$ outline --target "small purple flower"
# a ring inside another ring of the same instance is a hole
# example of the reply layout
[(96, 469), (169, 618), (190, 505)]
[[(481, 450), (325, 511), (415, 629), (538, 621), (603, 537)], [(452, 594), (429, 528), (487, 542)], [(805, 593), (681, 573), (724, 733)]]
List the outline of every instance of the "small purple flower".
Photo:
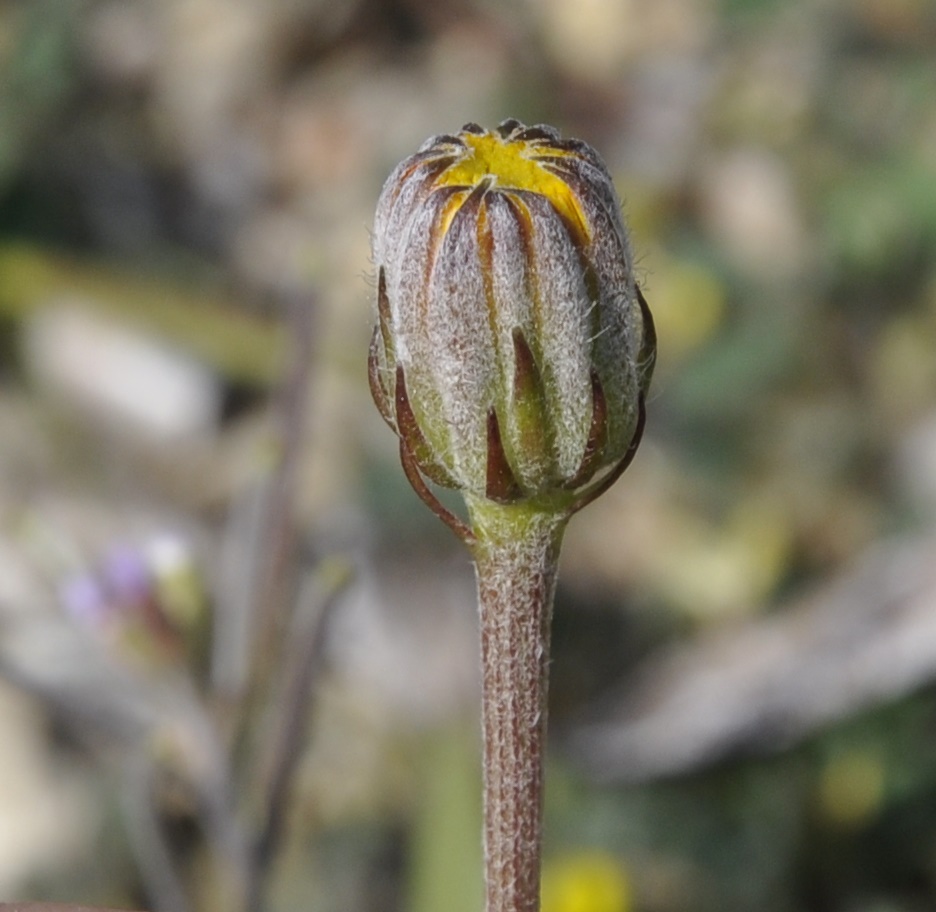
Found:
[(60, 585), (58, 591), (59, 602), (67, 615), (84, 626), (98, 628), (107, 622), (112, 612), (112, 607), (102, 584), (95, 576), (86, 571), (66, 578)]
[(101, 574), (108, 591), (116, 602), (125, 607), (138, 606), (152, 596), (152, 574), (141, 551), (127, 544), (117, 544), (110, 548), (102, 561)]

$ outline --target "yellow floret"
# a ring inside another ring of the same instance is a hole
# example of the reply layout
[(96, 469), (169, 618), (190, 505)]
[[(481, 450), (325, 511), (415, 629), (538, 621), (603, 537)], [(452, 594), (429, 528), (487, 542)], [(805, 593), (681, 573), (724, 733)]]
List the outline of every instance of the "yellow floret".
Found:
[(497, 189), (529, 191), (543, 196), (549, 201), (575, 234), (576, 238), (587, 242), (591, 236), (588, 222), (576, 196), (566, 182), (536, 161), (533, 156), (547, 152), (552, 157), (570, 154), (557, 149), (537, 147), (523, 141), (505, 141), (495, 134), (487, 133), (482, 135), (462, 134), (469, 150), (467, 154), (443, 172), (438, 179), (439, 185), (474, 187), (486, 177), (493, 178)]

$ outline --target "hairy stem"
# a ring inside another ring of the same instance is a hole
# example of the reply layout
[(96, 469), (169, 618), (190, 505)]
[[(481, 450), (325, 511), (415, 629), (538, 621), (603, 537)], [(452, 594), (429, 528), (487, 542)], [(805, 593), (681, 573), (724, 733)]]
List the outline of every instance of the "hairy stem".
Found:
[(543, 800), (543, 760), (545, 748), (550, 623), (560, 544), (566, 520), (565, 515), (533, 511), (525, 507), (497, 505), (489, 501), (468, 502), (477, 539), (473, 548), (478, 582), (481, 638), (486, 912), (538, 912)]

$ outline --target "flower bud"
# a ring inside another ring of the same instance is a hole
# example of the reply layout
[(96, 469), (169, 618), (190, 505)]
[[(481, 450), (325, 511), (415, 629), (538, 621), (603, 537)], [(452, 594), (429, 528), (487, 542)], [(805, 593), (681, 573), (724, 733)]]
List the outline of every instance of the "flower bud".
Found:
[(575, 510), (610, 473), (615, 475), (632, 456), (643, 427), (643, 405), (656, 353), (651, 316), (634, 280), (631, 250), (611, 178), (599, 155), (585, 142), (561, 139), (556, 129), (508, 120), (491, 133), (472, 123), (456, 135), (436, 135), (392, 171), (378, 202), (372, 252), (377, 269), (377, 316), (369, 363), (372, 393), (381, 414), (400, 437), (403, 463), (438, 484), (501, 503), (548, 503)]

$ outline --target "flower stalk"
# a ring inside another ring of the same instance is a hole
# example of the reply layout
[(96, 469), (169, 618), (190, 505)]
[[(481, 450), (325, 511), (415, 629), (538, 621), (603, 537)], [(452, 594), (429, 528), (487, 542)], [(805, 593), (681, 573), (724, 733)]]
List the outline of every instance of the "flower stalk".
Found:
[(539, 895), (550, 627), (561, 539), (566, 524), (563, 518), (520, 508), (482, 502), (468, 505), (478, 538), (474, 548), (479, 599), (481, 639), (485, 885), (488, 912), (536, 912), (539, 908)]
[[(376, 323), (369, 356), (370, 389), (380, 413), (399, 438), (401, 463), (414, 490), (471, 550), (476, 565), (480, 619), (484, 756), (484, 829), (487, 912), (538, 912), (550, 623), (562, 534), (570, 517), (610, 487), (631, 462), (643, 433), (646, 395), (656, 355), (651, 314), (634, 279), (629, 241), (610, 176), (597, 153), (583, 141), (562, 139), (554, 128), (507, 121), (491, 132), (469, 123), (460, 133), (433, 137), (389, 175), (378, 204), (373, 250), (377, 271)], [(432, 485), (459, 489), (468, 508), (468, 522), (441, 506)]]

